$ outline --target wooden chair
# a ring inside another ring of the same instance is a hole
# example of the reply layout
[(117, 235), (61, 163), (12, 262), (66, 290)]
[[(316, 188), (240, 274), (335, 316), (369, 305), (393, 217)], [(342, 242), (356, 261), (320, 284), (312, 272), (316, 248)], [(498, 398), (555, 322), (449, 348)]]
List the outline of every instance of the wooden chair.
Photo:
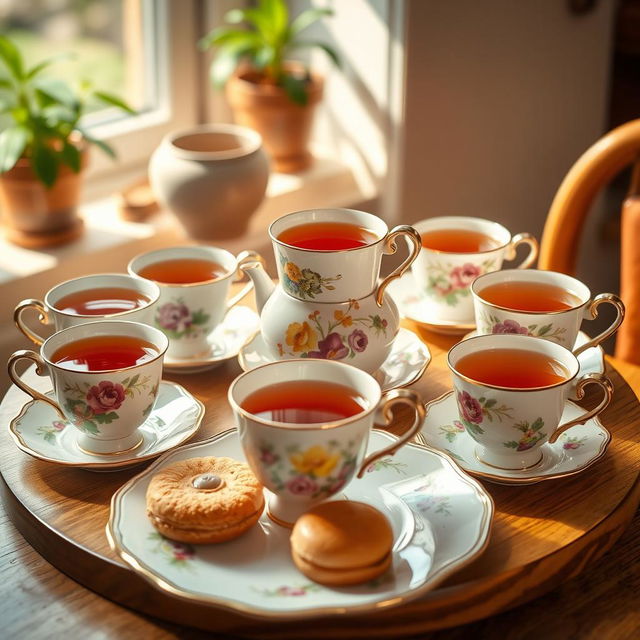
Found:
[[(549, 211), (542, 236), (539, 261), (539, 268), (574, 274), (582, 227), (594, 199), (604, 185), (627, 166), (634, 165), (630, 189), (622, 207), (621, 232), (621, 295), (627, 310), (625, 319), (617, 334), (615, 355), (617, 360), (640, 365), (640, 119), (629, 122), (609, 132), (586, 151), (571, 168), (560, 186)], [(636, 390), (640, 389), (640, 376), (633, 386)]]

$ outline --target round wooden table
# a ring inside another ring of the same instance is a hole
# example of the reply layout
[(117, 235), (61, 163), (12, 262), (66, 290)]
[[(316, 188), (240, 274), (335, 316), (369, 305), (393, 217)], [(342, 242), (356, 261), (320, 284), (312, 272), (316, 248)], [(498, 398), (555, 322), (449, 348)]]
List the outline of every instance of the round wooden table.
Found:
[[(5, 428), (0, 438), (0, 470), (3, 476), (4, 501), (9, 517), (28, 542), (49, 562), (75, 580), (111, 600), (167, 622), (153, 622), (115, 605), (108, 605), (109, 627), (88, 612), (84, 619), (69, 622), (68, 629), (127, 628), (131, 618), (145, 637), (199, 637), (199, 633), (173, 624), (205, 629), (229, 636), (290, 637), (394, 637), (420, 634), (494, 617), (453, 632), (458, 633), (488, 632), (493, 624), (497, 635), (505, 636), (505, 630), (543, 629), (547, 637), (555, 637), (548, 626), (555, 619), (554, 630), (566, 629), (565, 638), (575, 633), (577, 623), (568, 628), (566, 616), (581, 602), (580, 588), (554, 611), (544, 604), (553, 594), (507, 613), (496, 614), (531, 601), (598, 563), (597, 559), (615, 543), (633, 518), (640, 499), (640, 404), (621, 376), (608, 365), (608, 371), (616, 388), (614, 401), (601, 418), (614, 437), (604, 458), (582, 473), (572, 477), (521, 487), (483, 483), (495, 501), (496, 515), (487, 552), (422, 599), (402, 606), (363, 616), (328, 617), (302, 623), (267, 623), (221, 610), (178, 600), (154, 589), (110, 552), (104, 532), (111, 494), (141, 468), (101, 474), (49, 464), (30, 457), (17, 449)], [(233, 359), (214, 370), (193, 375), (165, 376), (183, 385), (206, 405), (206, 415), (194, 442), (232, 426), (232, 415), (225, 396), (230, 381), (241, 371)], [(411, 323), (404, 322), (428, 343), (434, 359), (422, 380), (414, 385), (427, 403), (451, 388), (445, 365), (446, 351), (457, 339), (426, 332)], [(630, 588), (618, 587), (616, 605), (633, 606), (639, 586), (636, 564), (626, 568)], [(26, 396), (13, 387), (0, 405), (0, 418), (6, 426), (25, 401)], [(616, 618), (616, 630), (639, 631), (637, 608), (625, 619)], [(74, 587), (74, 598), (95, 599), (80, 587)], [(15, 620), (4, 632), (30, 628)], [(54, 598), (68, 592), (57, 587), (51, 592)], [(600, 606), (601, 619), (606, 621), (609, 608)], [(5, 602), (0, 605), (0, 615), (11, 606)], [(632, 541), (625, 546), (636, 551), (633, 561), (639, 558)], [(9, 584), (12, 594), (21, 585)], [(586, 628), (595, 628), (597, 617)], [(34, 628), (28, 637), (39, 637)], [(93, 604), (98, 612), (104, 605)]]

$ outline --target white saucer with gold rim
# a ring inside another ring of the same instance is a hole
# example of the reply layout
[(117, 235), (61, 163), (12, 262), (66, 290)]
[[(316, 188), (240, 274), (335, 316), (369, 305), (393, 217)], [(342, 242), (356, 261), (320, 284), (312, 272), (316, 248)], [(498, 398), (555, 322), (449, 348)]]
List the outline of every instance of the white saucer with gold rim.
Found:
[(411, 271), (407, 271), (402, 277), (395, 280), (390, 283), (387, 290), (395, 302), (402, 317), (413, 321), (431, 331), (443, 334), (450, 334), (454, 335), (463, 334), (475, 329), (475, 320), (472, 314), (467, 322), (456, 322), (439, 319), (435, 310), (435, 306), (428, 296), (422, 293)]
[[(583, 425), (574, 426), (562, 434), (554, 444), (546, 443), (541, 447), (542, 459), (538, 464), (525, 470), (503, 470), (480, 461), (475, 454), (475, 442), (460, 421), (454, 391), (451, 391), (426, 405), (427, 414), (419, 436), (423, 443), (448, 454), (469, 474), (500, 484), (519, 485), (533, 484), (541, 481), (570, 476), (583, 471), (595, 463), (604, 455), (611, 438), (610, 434), (597, 418), (590, 419)], [(561, 422), (578, 417), (584, 410), (572, 402), (567, 400)]]
[(217, 366), (221, 363), (237, 356), (241, 347), (259, 328), (260, 320), (258, 314), (248, 307), (239, 305), (231, 308), (224, 319), (208, 337), (208, 342), (211, 349), (206, 353), (189, 358), (176, 358), (165, 355), (163, 369), (173, 374), (188, 374), (201, 372)]
[[(430, 351), (424, 342), (413, 332), (404, 328), (400, 328), (388, 356), (378, 371), (372, 374), (379, 384), (383, 392), (408, 386), (420, 379), (428, 366), (431, 359)], [(243, 370), (247, 371), (263, 364), (275, 361), (261, 335), (258, 331), (240, 350), (238, 356), (239, 364)], [(343, 362), (350, 363), (347, 358)]]
[[(107, 534), (111, 547), (125, 562), (157, 588), (192, 601), (213, 605), (270, 620), (294, 620), (321, 616), (371, 612), (409, 601), (423, 595), (451, 574), (480, 555), (487, 545), (494, 508), (492, 499), (480, 484), (465, 474), (446, 456), (412, 443), (406, 445), (393, 456), (373, 462), (362, 479), (352, 481), (337, 498), (362, 501), (377, 508), (389, 519), (394, 535), (392, 568), (385, 574), (365, 584), (350, 587), (330, 588), (313, 582), (300, 573), (291, 559), (289, 542), (290, 530), (273, 523), (265, 512), (255, 526), (236, 539), (217, 545), (191, 545), (174, 542), (159, 535), (146, 517), (146, 491), (151, 478), (161, 468), (176, 461), (200, 456), (224, 456), (245, 461), (245, 456), (236, 430), (232, 429), (201, 443), (192, 444), (170, 452), (125, 484), (112, 498)], [(372, 429), (368, 451), (372, 452), (396, 440), (393, 435)]]
[(82, 468), (94, 471), (112, 471), (141, 463), (184, 443), (196, 433), (204, 414), (204, 406), (180, 385), (162, 380), (153, 410), (140, 429), (143, 441), (135, 449), (117, 454), (101, 455), (87, 453), (78, 446), (77, 440), (78, 430), (68, 422), (62, 421), (54, 409), (44, 402), (32, 401), (25, 404), (18, 416), (11, 421), (10, 432), (18, 448), (37, 459), (65, 466)]

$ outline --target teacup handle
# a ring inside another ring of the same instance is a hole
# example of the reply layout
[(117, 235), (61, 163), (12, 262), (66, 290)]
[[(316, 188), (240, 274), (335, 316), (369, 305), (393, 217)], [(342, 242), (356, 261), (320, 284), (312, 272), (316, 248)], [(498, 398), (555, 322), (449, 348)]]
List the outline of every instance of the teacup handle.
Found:
[(42, 325), (49, 325), (51, 322), (48, 310), (42, 301), (35, 299), (25, 299), (18, 304), (14, 310), (14, 322), (20, 331), (35, 344), (39, 346), (44, 342), (44, 338), (39, 335), (29, 328), (22, 319), (23, 312), (30, 308), (34, 308), (39, 312), (38, 319)]
[[(233, 282), (239, 282), (248, 277), (242, 269), (242, 265), (251, 262), (258, 262), (265, 266), (265, 262), (261, 255), (254, 251), (246, 250), (238, 254), (236, 258), (237, 262), (237, 267)], [(226, 310), (228, 311), (242, 300), (253, 288), (253, 282), (250, 278), (243, 288), (234, 296), (226, 302)]]
[(18, 361), (25, 359), (33, 361), (36, 365), (36, 373), (40, 376), (48, 376), (47, 366), (39, 354), (31, 350), (21, 350), (13, 353), (8, 360), (8, 374), (12, 382), (23, 391), (32, 397), (36, 400), (40, 400), (47, 403), (53, 407), (62, 419), (64, 421), (68, 420), (57, 402), (26, 384), (19, 376), (15, 368)]
[(598, 373), (590, 373), (583, 376), (577, 383), (575, 396), (578, 400), (584, 398), (584, 387), (590, 384), (596, 384), (602, 388), (604, 392), (604, 397), (598, 406), (578, 417), (563, 424), (558, 426), (547, 442), (553, 444), (563, 432), (576, 425), (583, 424), (590, 419), (596, 416), (606, 408), (612, 399), (613, 391), (613, 385), (607, 377)]
[(384, 278), (378, 286), (376, 296), (376, 302), (378, 306), (382, 308), (384, 292), (386, 288), (393, 280), (402, 276), (412, 264), (415, 260), (420, 252), (422, 245), (421, 237), (417, 230), (408, 225), (398, 225), (389, 231), (384, 241), (383, 253), (387, 255), (391, 255), (395, 253), (397, 249), (396, 238), (401, 235), (406, 236), (412, 246), (408, 257), (394, 271)]
[(363, 462), (357, 475), (358, 479), (362, 477), (368, 467), (374, 462), (384, 456), (388, 455), (392, 455), (418, 433), (424, 421), (426, 413), (425, 408), (416, 392), (405, 389), (397, 389), (391, 391), (387, 394), (382, 409), (383, 415), (386, 421), (386, 426), (391, 423), (393, 416), (393, 409), (396, 405), (405, 404), (413, 407), (415, 414), (414, 422), (407, 432), (402, 435), (396, 442), (368, 456)]
[(515, 259), (517, 247), (522, 244), (527, 244), (530, 249), (529, 253), (522, 263), (515, 268), (524, 269), (529, 267), (534, 263), (538, 256), (539, 247), (537, 239), (529, 233), (517, 233), (512, 239), (507, 248), (505, 256), (506, 261)]
[(616, 294), (604, 293), (596, 296), (589, 304), (585, 310), (585, 317), (592, 320), (598, 317), (598, 308), (600, 304), (607, 303), (611, 304), (616, 308), (617, 314), (610, 327), (573, 351), (574, 355), (577, 356), (589, 348), (596, 346), (617, 331), (623, 320), (625, 315), (625, 307), (623, 302)]

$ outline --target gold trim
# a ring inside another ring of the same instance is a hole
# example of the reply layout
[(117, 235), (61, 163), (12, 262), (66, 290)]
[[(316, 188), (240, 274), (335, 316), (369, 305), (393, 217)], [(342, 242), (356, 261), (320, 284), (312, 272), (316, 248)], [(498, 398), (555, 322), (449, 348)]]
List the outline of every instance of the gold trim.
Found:
[[(169, 460), (176, 450), (169, 451), (139, 474), (133, 477), (112, 495), (109, 519), (105, 528), (107, 539), (113, 552), (155, 587), (186, 601), (217, 605), (226, 610), (239, 612), (267, 620), (298, 620), (326, 615), (338, 615), (374, 612), (393, 607), (415, 600), (436, 587), (454, 572), (468, 565), (484, 552), (489, 543), (495, 509), (495, 504), (490, 494), (475, 480), (462, 471), (448, 455), (436, 449), (408, 442), (407, 446), (419, 449), (442, 458), (452, 472), (458, 475), (461, 481), (472, 488), (482, 509), (477, 528), (478, 534), (473, 542), (467, 546), (468, 551), (457, 559), (453, 559), (428, 576), (424, 583), (420, 587), (377, 602), (349, 607), (318, 607), (294, 611), (278, 612), (212, 596), (186, 591), (159, 575), (150, 567), (133, 556), (121, 543), (118, 533), (119, 514), (118, 507), (124, 495), (138, 482), (155, 472), (160, 465)], [(232, 428), (203, 441), (182, 447), (181, 452), (203, 446), (207, 446), (236, 432), (238, 429)], [(384, 431), (372, 430), (391, 440), (398, 440), (395, 436)]]
[(141, 435), (140, 440), (134, 445), (126, 449), (118, 451), (112, 452), (98, 452), (89, 450), (84, 448), (76, 441), (76, 445), (79, 450), (88, 455), (95, 456), (115, 456), (131, 452), (139, 448), (143, 444), (145, 436)]
[(481, 458), (480, 457), (474, 448), (474, 455), (479, 462), (487, 466), (491, 467), (495, 469), (507, 471), (526, 471), (532, 469), (537, 466), (542, 462), (544, 453), (540, 452), (540, 456), (538, 460), (533, 464), (523, 467), (504, 467), (486, 462), (486, 461)]
[[(610, 433), (597, 416), (591, 419), (598, 425), (604, 437), (604, 439), (597, 454), (582, 466), (561, 473), (544, 475), (532, 476), (524, 478), (492, 474), (471, 468), (466, 464), (452, 457), (453, 462), (467, 473), (473, 476), (500, 484), (507, 485), (527, 485), (534, 484), (545, 481), (567, 477), (578, 474), (592, 466), (602, 458), (605, 454), (612, 437)], [(425, 405), (426, 414), (425, 423), (428, 418), (431, 407), (446, 400), (455, 391), (451, 390), (443, 394)], [(436, 450), (444, 455), (448, 455), (430, 443), (428, 447)], [(579, 408), (581, 408), (572, 401), (566, 401)]]
[[(100, 462), (69, 462), (43, 455), (29, 446), (18, 431), (17, 424), (26, 414), (29, 409), (37, 401), (31, 400), (24, 404), (17, 416), (12, 419), (9, 425), (9, 431), (16, 445), (20, 450), (37, 459), (62, 466), (91, 469), (109, 468), (113, 469), (131, 466), (159, 456), (167, 452), (162, 450), (152, 452), (140, 457), (126, 459), (117, 463), (112, 461)], [(170, 381), (162, 380), (160, 384), (175, 387), (182, 396), (191, 399), (199, 409), (194, 422), (194, 428), (186, 433), (184, 438), (175, 444), (173, 448), (187, 443), (198, 431), (205, 413), (205, 407), (198, 399), (193, 396), (181, 385)], [(67, 427), (76, 428), (69, 423)]]
[(279, 518), (272, 513), (267, 505), (266, 513), (269, 518), (276, 524), (285, 528), (289, 529), (293, 529), (294, 522), (290, 522)]

